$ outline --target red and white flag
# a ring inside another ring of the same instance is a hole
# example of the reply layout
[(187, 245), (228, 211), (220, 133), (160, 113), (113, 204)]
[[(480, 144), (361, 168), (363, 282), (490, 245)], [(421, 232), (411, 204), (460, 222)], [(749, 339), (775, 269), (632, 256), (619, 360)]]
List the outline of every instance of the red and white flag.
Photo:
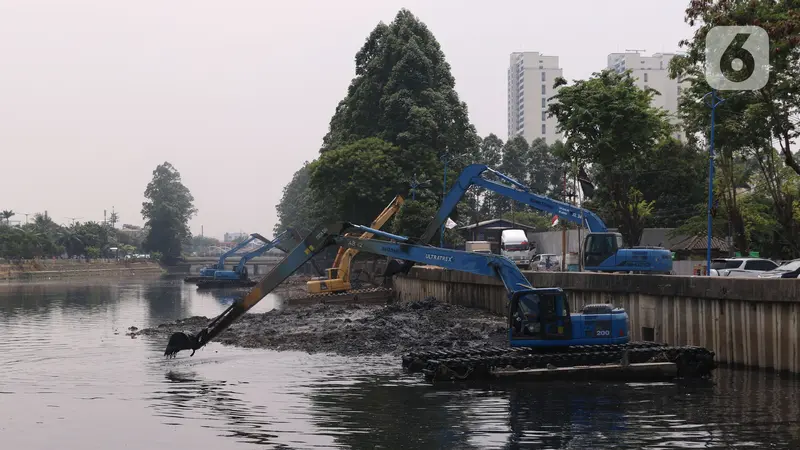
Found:
[(559, 221), (559, 219), (557, 215), (554, 215), (551, 221), (551, 227), (553, 227), (557, 225)]

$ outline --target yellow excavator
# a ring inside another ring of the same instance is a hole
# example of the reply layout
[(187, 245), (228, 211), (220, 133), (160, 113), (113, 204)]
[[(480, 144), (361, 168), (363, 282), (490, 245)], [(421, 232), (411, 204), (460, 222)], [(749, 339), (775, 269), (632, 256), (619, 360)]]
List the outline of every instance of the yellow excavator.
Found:
[[(352, 290), (354, 286), (351, 282), (351, 263), (359, 251), (355, 249), (341, 247), (338, 251), (332, 267), (326, 270), (326, 276), (315, 278), (307, 282), (307, 288), (308, 292), (311, 296), (335, 294), (344, 294)], [(404, 202), (404, 198), (398, 194), (375, 219), (371, 224), (370, 228), (378, 230), (398, 211)], [(372, 239), (373, 233), (365, 232), (357, 236), (361, 239)], [(347, 237), (356, 237), (351, 232)]]

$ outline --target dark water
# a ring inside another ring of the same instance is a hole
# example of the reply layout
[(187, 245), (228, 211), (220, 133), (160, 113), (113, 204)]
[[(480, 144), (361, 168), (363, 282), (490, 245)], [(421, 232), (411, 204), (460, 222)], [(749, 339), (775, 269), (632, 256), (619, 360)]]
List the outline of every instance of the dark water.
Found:
[[(460, 388), (432, 388), (416, 377), (402, 374), (395, 359), (375, 358), (357, 360), (297, 353), (239, 349), (212, 344), (191, 358), (185, 352), (173, 361), (162, 358), (165, 342), (124, 336), (131, 324), (141, 328), (197, 314), (212, 316), (225, 308), (224, 301), (174, 281), (168, 281), (77, 284), (0, 285), (0, 446), (4, 449), (122, 449), (369, 448), (727, 448), (739, 446), (757, 448), (800, 448), (800, 383), (757, 372), (718, 370), (713, 384), (591, 384), (538, 384)], [(257, 310), (271, 309), (273, 299), (264, 299)]]

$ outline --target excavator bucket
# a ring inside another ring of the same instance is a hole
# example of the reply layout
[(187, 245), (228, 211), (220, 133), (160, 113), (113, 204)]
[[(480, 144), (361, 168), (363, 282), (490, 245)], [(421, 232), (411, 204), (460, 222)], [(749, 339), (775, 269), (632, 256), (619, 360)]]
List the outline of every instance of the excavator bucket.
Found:
[(183, 350), (195, 350), (199, 345), (199, 341), (197, 337), (183, 332), (177, 332), (172, 334), (169, 340), (163, 356), (170, 357), (175, 357), (177, 353)]

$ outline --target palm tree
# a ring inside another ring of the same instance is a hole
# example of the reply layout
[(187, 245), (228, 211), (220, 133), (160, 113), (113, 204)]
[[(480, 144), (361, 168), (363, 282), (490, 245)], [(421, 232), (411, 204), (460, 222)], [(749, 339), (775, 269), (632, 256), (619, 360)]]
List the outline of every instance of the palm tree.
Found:
[(63, 246), (68, 255), (71, 256), (82, 253), (83, 249), (83, 242), (79, 236), (75, 231), (73, 227), (62, 227), (59, 231), (59, 235), (56, 241), (57, 244)]
[(2, 210), (4, 211), (0, 212), (0, 216), (5, 219), (7, 224), (9, 224), (9, 219), (15, 215), (14, 211), (12, 210)]

